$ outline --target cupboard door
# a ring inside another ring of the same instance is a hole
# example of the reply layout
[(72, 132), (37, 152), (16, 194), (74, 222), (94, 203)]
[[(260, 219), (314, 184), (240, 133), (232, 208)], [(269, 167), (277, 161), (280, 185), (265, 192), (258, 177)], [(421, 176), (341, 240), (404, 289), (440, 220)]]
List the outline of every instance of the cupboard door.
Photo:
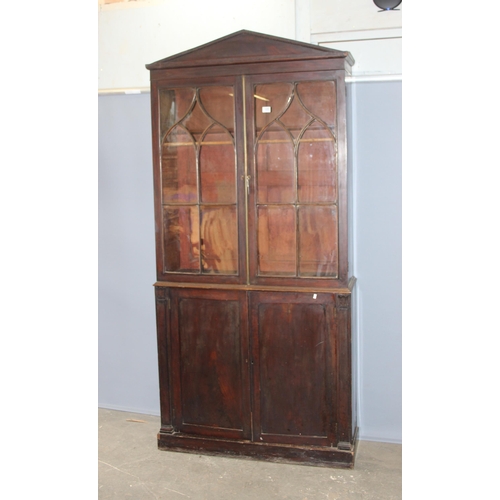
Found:
[(333, 337), (334, 305), (331, 295), (323, 294), (252, 292), (250, 302), (252, 337), (254, 400), (254, 440), (262, 442), (310, 445), (335, 445), (335, 418), (333, 405), (335, 352), (335, 343)]
[(158, 160), (156, 184), (157, 216), (161, 223), (157, 226), (158, 276), (160, 280), (239, 283), (246, 274), (243, 268), (244, 256), (244, 222), (244, 203), (240, 206), (243, 189), (238, 183), (240, 157), (238, 113), (239, 84), (233, 79), (222, 79), (219, 84), (215, 82), (191, 85), (186, 83), (159, 88), (157, 95), (158, 116), (157, 133)]
[(174, 397), (174, 428), (184, 433), (236, 439), (248, 439), (250, 435), (248, 331), (247, 326), (247, 306), (245, 291), (180, 290), (172, 289), (172, 373)]
[(322, 76), (331, 79), (318, 80), (318, 74), (282, 75), (283, 81), (278, 81), (275, 76), (254, 76), (249, 79), (245, 93), (254, 97), (247, 102), (247, 115), (253, 119), (248, 128), (248, 155), (250, 159), (251, 187), (249, 201), (249, 238), (251, 283), (264, 284), (328, 287), (336, 280), (345, 279), (341, 272), (344, 257), (340, 242), (340, 230), (345, 225), (343, 204), (345, 200), (344, 183), (345, 170), (338, 157), (345, 140), (344, 123), (338, 121), (339, 91), (334, 73)]

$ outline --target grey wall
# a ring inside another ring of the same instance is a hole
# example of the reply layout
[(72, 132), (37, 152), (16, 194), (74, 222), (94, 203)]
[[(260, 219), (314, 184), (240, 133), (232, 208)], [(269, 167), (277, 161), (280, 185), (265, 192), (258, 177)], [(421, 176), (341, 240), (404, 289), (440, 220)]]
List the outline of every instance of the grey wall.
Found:
[[(155, 278), (153, 200), (149, 99), (147, 95), (99, 96), (99, 406), (159, 415), (153, 283)], [(350, 97), (353, 173), (353, 270), (358, 279), (356, 296), (358, 317), (352, 322), (358, 333), (358, 421), (361, 439), (401, 442), (401, 82), (350, 84)]]
[(351, 85), (352, 109), (352, 155), (354, 179), (354, 273), (357, 278), (357, 311), (359, 398), (359, 421), (361, 437), (365, 439), (400, 442), (402, 438), (402, 262), (402, 171), (401, 167), (402, 145), (402, 82), (357, 83)]
[(155, 313), (153, 284), (155, 280), (154, 225), (149, 95), (114, 95), (99, 97), (99, 344), (99, 406), (155, 414), (159, 413), (158, 377), (155, 332)]

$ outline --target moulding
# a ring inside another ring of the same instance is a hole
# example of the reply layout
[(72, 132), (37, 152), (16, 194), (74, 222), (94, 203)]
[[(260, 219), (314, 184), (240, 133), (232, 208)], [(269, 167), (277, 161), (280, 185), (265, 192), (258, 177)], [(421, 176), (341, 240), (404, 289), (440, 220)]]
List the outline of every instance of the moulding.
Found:
[(138, 88), (114, 88), (102, 89), (98, 89), (98, 95), (112, 95), (131, 94), (129, 95), (135, 94), (139, 94), (150, 93), (150, 87), (142, 87)]
[(378, 75), (369, 74), (365, 75), (358, 75), (346, 77), (346, 83), (352, 83), (373, 82), (379, 82), (398, 81), (402, 81), (402, 74), (384, 74)]
[(402, 28), (387, 28), (385, 29), (380, 29), (358, 30), (338, 32), (311, 33), (311, 43), (322, 44), (349, 41), (356, 41), (375, 40), (397, 38), (402, 38)]

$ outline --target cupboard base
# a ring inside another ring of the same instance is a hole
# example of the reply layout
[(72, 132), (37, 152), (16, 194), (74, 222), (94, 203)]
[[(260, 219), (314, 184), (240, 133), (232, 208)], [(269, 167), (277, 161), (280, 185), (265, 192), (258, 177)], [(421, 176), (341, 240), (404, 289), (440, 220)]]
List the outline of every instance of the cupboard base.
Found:
[(235, 458), (242, 458), (292, 464), (300, 464), (313, 466), (343, 468), (353, 468), (357, 446), (357, 428), (349, 450), (311, 446), (304, 446), (282, 445), (274, 443), (259, 443), (248, 441), (237, 441), (207, 438), (177, 433), (173, 434), (158, 432), (158, 449), (166, 451), (193, 453), (205, 455), (214, 455)]

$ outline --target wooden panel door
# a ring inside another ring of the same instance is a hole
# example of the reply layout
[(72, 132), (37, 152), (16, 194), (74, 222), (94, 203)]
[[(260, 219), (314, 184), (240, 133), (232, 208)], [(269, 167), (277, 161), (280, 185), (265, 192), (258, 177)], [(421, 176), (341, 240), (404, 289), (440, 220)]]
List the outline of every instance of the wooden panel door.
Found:
[(172, 321), (172, 372), (174, 403), (174, 430), (190, 434), (239, 439), (250, 439), (249, 378), (249, 362), (246, 293), (241, 291), (187, 290), (172, 289), (171, 317)]
[(250, 302), (252, 341), (254, 397), (254, 439), (261, 442), (327, 446), (335, 444), (335, 416), (333, 400), (335, 381), (334, 367), (336, 363), (335, 343), (333, 338), (335, 309), (332, 294), (251, 292)]

